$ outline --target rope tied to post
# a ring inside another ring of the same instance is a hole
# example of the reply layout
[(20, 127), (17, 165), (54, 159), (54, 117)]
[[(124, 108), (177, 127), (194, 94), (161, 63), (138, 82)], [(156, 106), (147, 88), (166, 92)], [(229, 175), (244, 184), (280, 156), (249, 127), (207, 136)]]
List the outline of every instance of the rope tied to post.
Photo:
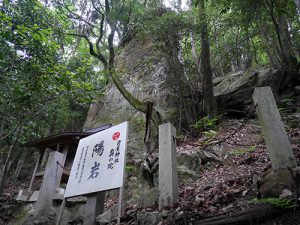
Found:
[(71, 169), (63, 166), (58, 160), (56, 162), (57, 166), (58, 166), (65, 170), (70, 171), (71, 171)]

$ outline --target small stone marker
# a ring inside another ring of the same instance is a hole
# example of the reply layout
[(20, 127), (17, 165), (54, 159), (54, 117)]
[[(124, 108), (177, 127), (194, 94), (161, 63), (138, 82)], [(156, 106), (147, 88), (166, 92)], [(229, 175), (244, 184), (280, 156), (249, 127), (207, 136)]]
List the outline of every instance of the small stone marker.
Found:
[(254, 103), (258, 107), (256, 109), (262, 129), (264, 137), (270, 157), (271, 162), (273, 170), (286, 169), (289, 167), (292, 168), (297, 166), (297, 164), (287, 135), (276, 104), (271, 88), (269, 86), (265, 87), (256, 87), (254, 91), (253, 97)]
[(174, 138), (176, 134), (176, 128), (169, 123), (159, 125), (159, 209), (162, 209), (163, 206), (169, 206), (177, 200), (179, 195), (178, 190), (178, 175), (177, 166), (176, 147)]
[(39, 192), (39, 196), (36, 205), (36, 211), (38, 216), (44, 216), (48, 214), (49, 214), (52, 205), (52, 201), (54, 196), (56, 192), (58, 167), (57, 162), (62, 163), (63, 158), (63, 154), (56, 151), (54, 151), (49, 154), (49, 157), (46, 166), (41, 187)]
[(100, 191), (102, 192), (92, 193), (94, 194), (87, 195), (87, 199), (85, 212), (84, 225), (93, 225), (97, 222), (95, 222), (96, 217), (104, 211), (105, 193), (107, 192), (103, 191)]

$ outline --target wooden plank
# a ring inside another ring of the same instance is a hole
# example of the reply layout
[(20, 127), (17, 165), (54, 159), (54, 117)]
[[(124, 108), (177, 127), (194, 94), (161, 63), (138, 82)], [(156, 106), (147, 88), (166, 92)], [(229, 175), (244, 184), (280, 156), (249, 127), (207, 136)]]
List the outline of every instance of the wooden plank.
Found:
[(49, 153), (48, 163), (47, 161), (45, 172), (40, 190), (38, 199), (36, 205), (36, 215), (41, 216), (45, 216), (49, 214), (52, 205), (52, 201), (54, 196), (56, 192), (58, 167), (57, 162), (61, 163), (63, 158), (63, 154), (56, 151)]
[(268, 86), (266, 87), (259, 87), (255, 88), (254, 92), (253, 97), (254, 102), (257, 107), (256, 109), (262, 129), (264, 137), (267, 147), (272, 165), (273, 170), (285, 169), (289, 167), (292, 168), (296, 167), (297, 165), (291, 146), (277, 107), (271, 88)]
[(65, 206), (66, 202), (66, 198), (63, 198), (63, 200), (58, 214), (56, 222), (56, 225), (60, 225), (61, 221), (61, 220)]
[(43, 154), (42, 155), (40, 151), (38, 154), (38, 155), (34, 170), (32, 176), (30, 184), (28, 190), (30, 192), (32, 192), (32, 188), (35, 178), (40, 162), (41, 158)]
[(17, 181), (20, 174), (20, 172), (22, 168), (27, 155), (28, 155), (29, 152), (28, 152), (26, 147), (24, 147), (24, 150), (22, 152), (17, 164), (16, 170), (14, 172), (13, 177), (13, 181), (15, 182)]
[(176, 146), (175, 139), (176, 131), (175, 127), (170, 124), (171, 123), (167, 123), (159, 126), (159, 194), (159, 209), (162, 209), (163, 206), (168, 206), (175, 202), (179, 198), (178, 185), (178, 174), (177, 167)]
[[(124, 197), (124, 187), (125, 183), (126, 171), (124, 167), (124, 169), (123, 180), (123, 184), (121, 188), (120, 186), (119, 193), (118, 210), (117, 221), (117, 225), (119, 225), (121, 222), (121, 218), (123, 214)], [(125, 157), (124, 166), (125, 168), (126, 165), (126, 159)]]
[(61, 187), (60, 186), (62, 175), (64, 171), (64, 168), (61, 168), (65, 166), (65, 164), (68, 152), (69, 147), (70, 146), (66, 144), (64, 145), (63, 146), (63, 151), (62, 149), (63, 158), (61, 162), (61, 165), (58, 167), (60, 167), (58, 171), (57, 178), (57, 188)]
[[(119, 197), (118, 208), (118, 212), (117, 223), (118, 225), (120, 224), (123, 211), (123, 207), (124, 193), (124, 186), (123, 186), (122, 186), (119, 191)], [(124, 183), (122, 184), (124, 185)]]
[(258, 222), (263, 222), (268, 220), (272, 218), (277, 215), (281, 214), (285, 211), (289, 211), (286, 209), (281, 209), (274, 206), (270, 206), (264, 205), (266, 206), (257, 206), (254, 208), (247, 209), (242, 211), (228, 213), (225, 215), (216, 216), (205, 219), (200, 219), (194, 224), (199, 225), (229, 225), (258, 224)]
[(94, 193), (87, 195), (87, 199), (85, 212), (84, 221), (83, 225), (95, 225), (96, 223), (95, 218), (96, 220), (96, 217), (102, 213), (103, 213), (104, 209), (105, 195), (106, 192), (105, 191), (101, 191), (101, 192)]
[(44, 169), (48, 159), (49, 155), (49, 153), (53, 151), (54, 150), (52, 150), (48, 148), (46, 148), (43, 153), (42, 160), (41, 158), (40, 168), (43, 169)]

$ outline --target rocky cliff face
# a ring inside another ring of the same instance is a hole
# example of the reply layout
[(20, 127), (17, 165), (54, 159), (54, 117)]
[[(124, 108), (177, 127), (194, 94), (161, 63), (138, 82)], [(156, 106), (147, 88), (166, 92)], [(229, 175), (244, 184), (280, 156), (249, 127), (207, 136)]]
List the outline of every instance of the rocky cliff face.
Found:
[[(178, 89), (180, 85), (175, 73), (172, 68), (171, 62), (177, 62), (176, 68), (180, 65), (177, 58), (170, 60), (170, 56), (164, 53), (147, 38), (136, 38), (131, 41), (124, 49), (120, 55), (116, 59), (116, 67), (119, 75), (126, 89), (136, 97), (145, 102), (149, 101), (154, 103), (155, 109), (168, 121), (175, 123), (179, 115), (178, 106)], [(97, 103), (91, 105), (89, 110), (84, 129), (96, 127), (103, 124), (110, 123), (114, 125), (125, 121), (129, 121), (130, 130), (129, 137), (129, 153), (133, 154), (137, 149), (142, 154), (143, 137), (145, 124), (145, 116), (141, 113), (136, 111), (119, 92), (114, 84), (111, 82), (107, 87), (103, 98)]]
[[(179, 89), (182, 85), (177, 77), (178, 71), (182, 69), (176, 54), (167, 54), (155, 45), (153, 42), (146, 38), (135, 38), (127, 45), (116, 59), (116, 66), (118, 74), (126, 89), (141, 101), (154, 103), (154, 107), (161, 115), (164, 120), (176, 124), (180, 113), (178, 94)], [(145, 115), (134, 109), (120, 93), (112, 81), (107, 87), (103, 97), (96, 103), (91, 105), (88, 114), (84, 127), (84, 129), (90, 129), (104, 124), (111, 123), (115, 125), (125, 121), (129, 121), (129, 133), (127, 153), (127, 168), (126, 193), (125, 198), (130, 201), (144, 206), (150, 205), (156, 202), (158, 197), (157, 188), (152, 188), (157, 182), (155, 173), (158, 167), (157, 154), (155, 153), (150, 156), (146, 154), (144, 149), (145, 121)], [(157, 153), (157, 130), (152, 124), (151, 150)], [(140, 191), (144, 192), (150, 188), (149, 193), (155, 193), (146, 197)], [(176, 45), (172, 52), (177, 52)]]

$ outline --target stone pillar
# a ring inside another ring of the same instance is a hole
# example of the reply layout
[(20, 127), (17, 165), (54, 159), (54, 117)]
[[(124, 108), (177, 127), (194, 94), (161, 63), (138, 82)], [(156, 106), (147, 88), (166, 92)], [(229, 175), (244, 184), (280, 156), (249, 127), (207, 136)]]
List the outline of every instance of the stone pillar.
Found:
[(179, 196), (178, 189), (178, 174), (177, 167), (176, 146), (175, 139), (176, 131), (175, 127), (170, 123), (166, 123), (159, 126), (159, 209), (162, 209), (163, 206), (168, 206), (177, 201)]
[(257, 105), (257, 112), (269, 154), (272, 165), (273, 170), (287, 169), (288, 167), (292, 168), (297, 166), (296, 160), (292, 151), (291, 146), (282, 121), (273, 95), (270, 87), (269, 86), (265, 87), (259, 87), (255, 88), (253, 96), (254, 104)]
[(105, 191), (101, 191), (101, 192), (94, 193), (87, 195), (87, 199), (85, 212), (85, 216), (83, 225), (95, 225), (96, 223), (96, 217), (101, 214), (104, 210), (105, 195)]
[(63, 154), (56, 151), (49, 153), (49, 157), (46, 166), (41, 187), (39, 192), (39, 196), (36, 205), (36, 215), (39, 216), (44, 216), (48, 215), (51, 209), (52, 203), (53, 198), (56, 192), (57, 183), (58, 177), (59, 165), (57, 165), (57, 161), (61, 164), (63, 159)]

